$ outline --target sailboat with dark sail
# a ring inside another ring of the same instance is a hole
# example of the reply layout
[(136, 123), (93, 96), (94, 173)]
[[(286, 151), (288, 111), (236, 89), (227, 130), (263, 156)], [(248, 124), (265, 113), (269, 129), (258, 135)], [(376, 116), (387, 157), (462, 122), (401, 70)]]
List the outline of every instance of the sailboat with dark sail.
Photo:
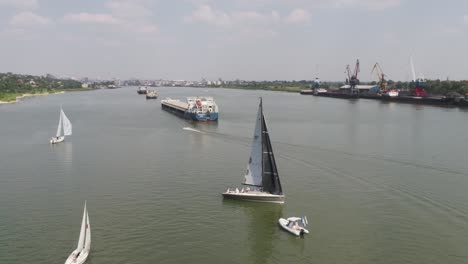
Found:
[(247, 167), (247, 170), (242, 184), (248, 186), (241, 189), (242, 190), (229, 188), (223, 193), (222, 192), (223, 197), (227, 198), (251, 201), (263, 202), (284, 203), (285, 197), (283, 193), (275, 160), (272, 147), (263, 112), (262, 100), (261, 97), (257, 115), (253, 139), (251, 147), (251, 153)]

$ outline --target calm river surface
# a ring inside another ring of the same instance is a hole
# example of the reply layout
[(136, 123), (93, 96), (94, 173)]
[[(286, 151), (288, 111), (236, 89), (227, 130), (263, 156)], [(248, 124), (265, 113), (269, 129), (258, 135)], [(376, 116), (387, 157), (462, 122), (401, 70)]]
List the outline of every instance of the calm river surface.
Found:
[[(160, 96), (183, 99), (187, 96), (202, 95), (213, 96), (220, 108), (220, 121), (216, 124), (193, 124), (161, 110), (160, 100), (148, 100), (136, 94), (136, 86), (112, 90), (102, 90), (27, 98), (16, 104), (0, 105), (0, 263), (63, 263), (77, 244), (84, 200), (87, 200), (92, 232), (92, 250), (86, 263), (328, 263), (468, 263), (468, 112), (457, 108), (442, 108), (381, 102), (369, 100), (350, 101), (276, 92), (194, 88), (158, 88)], [(248, 159), (259, 95), (263, 97), (264, 110), (286, 199), (284, 206), (222, 200), (221, 191), (240, 184)], [(277, 226), (278, 217), (308, 215), (310, 234), (303, 239), (291, 236)], [(73, 135), (63, 143), (53, 146), (47, 142), (57, 128), (60, 103), (73, 124)], [(204, 133), (188, 131), (183, 127), (192, 127)]]

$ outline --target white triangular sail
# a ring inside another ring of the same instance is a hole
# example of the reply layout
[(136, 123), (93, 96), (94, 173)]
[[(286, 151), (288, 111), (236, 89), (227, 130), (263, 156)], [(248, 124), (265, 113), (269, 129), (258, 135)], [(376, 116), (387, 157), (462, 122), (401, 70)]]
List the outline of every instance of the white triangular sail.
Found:
[(247, 167), (247, 171), (244, 180), (243, 184), (257, 186), (261, 187), (262, 185), (262, 125), (262, 107), (260, 103), (256, 119), (256, 123), (254, 133), (254, 135), (251, 147), (251, 153)]
[(62, 124), (62, 111), (60, 114), (58, 126), (56, 136), (57, 137), (61, 136)]
[(77, 248), (76, 250), (79, 252), (80, 251), (84, 248), (85, 244), (83, 243), (85, 242), (86, 224), (87, 215), (86, 202), (85, 202), (83, 215), (79, 238)]
[(61, 110), (61, 115), (63, 126), (64, 131), (64, 135), (67, 136), (72, 135), (72, 125), (70, 121), (67, 117), (62, 109)]
[(87, 211), (86, 213), (86, 222), (87, 222), (86, 226), (86, 230), (85, 235), (86, 233), (85, 239), (85, 243), (84, 250), (89, 252), (91, 245), (91, 229), (89, 221), (89, 216)]

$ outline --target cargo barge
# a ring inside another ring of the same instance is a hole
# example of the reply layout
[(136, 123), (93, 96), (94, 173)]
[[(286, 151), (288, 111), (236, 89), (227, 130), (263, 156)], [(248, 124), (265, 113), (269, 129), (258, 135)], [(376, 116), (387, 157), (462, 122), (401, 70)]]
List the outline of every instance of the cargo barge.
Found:
[(314, 91), (312, 90), (301, 90), (300, 93), (302, 95), (313, 95), (314, 93)]
[(218, 121), (218, 107), (212, 97), (188, 97), (186, 102), (174, 99), (161, 100), (161, 105), (162, 109), (179, 116), (189, 120), (198, 121)]
[(352, 93), (336, 92), (332, 92), (328, 91), (328, 92), (315, 93), (313, 94), (314, 96), (331, 97), (335, 98), (352, 99), (357, 99), (359, 98), (359, 94), (357, 93)]
[(406, 91), (397, 91), (396, 96), (392, 96), (387, 93), (387, 94), (372, 92), (352, 93), (340, 91), (327, 91), (324, 89), (319, 90), (304, 90), (300, 91), (300, 94), (305, 95), (312, 95), (317, 96), (337, 98), (346, 99), (370, 99), (383, 101), (388, 102), (393, 102), (411, 104), (429, 105), (440, 106), (451, 106), (468, 107), (468, 97), (448, 95), (446, 96), (427, 96), (427, 94), (424, 96), (417, 96), (416, 93), (411, 94)]

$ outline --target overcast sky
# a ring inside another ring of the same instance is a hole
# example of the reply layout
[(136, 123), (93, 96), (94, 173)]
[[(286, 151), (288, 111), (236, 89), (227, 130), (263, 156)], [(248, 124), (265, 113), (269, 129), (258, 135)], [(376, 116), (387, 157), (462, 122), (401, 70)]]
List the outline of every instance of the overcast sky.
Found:
[(347, 64), (353, 64), (359, 58), (361, 65), (360, 80), (376, 80), (371, 74), (372, 67), (377, 61), (391, 80), (410, 80), (409, 57), (413, 57), (417, 73), (431, 79), (468, 79), (468, 0), (217, 0), (24, 0), (0, 0), (0, 72), (28, 73), (41, 75), (47, 73), (77, 77), (124, 78), (156, 78), (198, 80), (204, 77), (208, 79), (285, 80), (313, 79), (317, 75), (323, 80), (344, 80), (344, 69)]

